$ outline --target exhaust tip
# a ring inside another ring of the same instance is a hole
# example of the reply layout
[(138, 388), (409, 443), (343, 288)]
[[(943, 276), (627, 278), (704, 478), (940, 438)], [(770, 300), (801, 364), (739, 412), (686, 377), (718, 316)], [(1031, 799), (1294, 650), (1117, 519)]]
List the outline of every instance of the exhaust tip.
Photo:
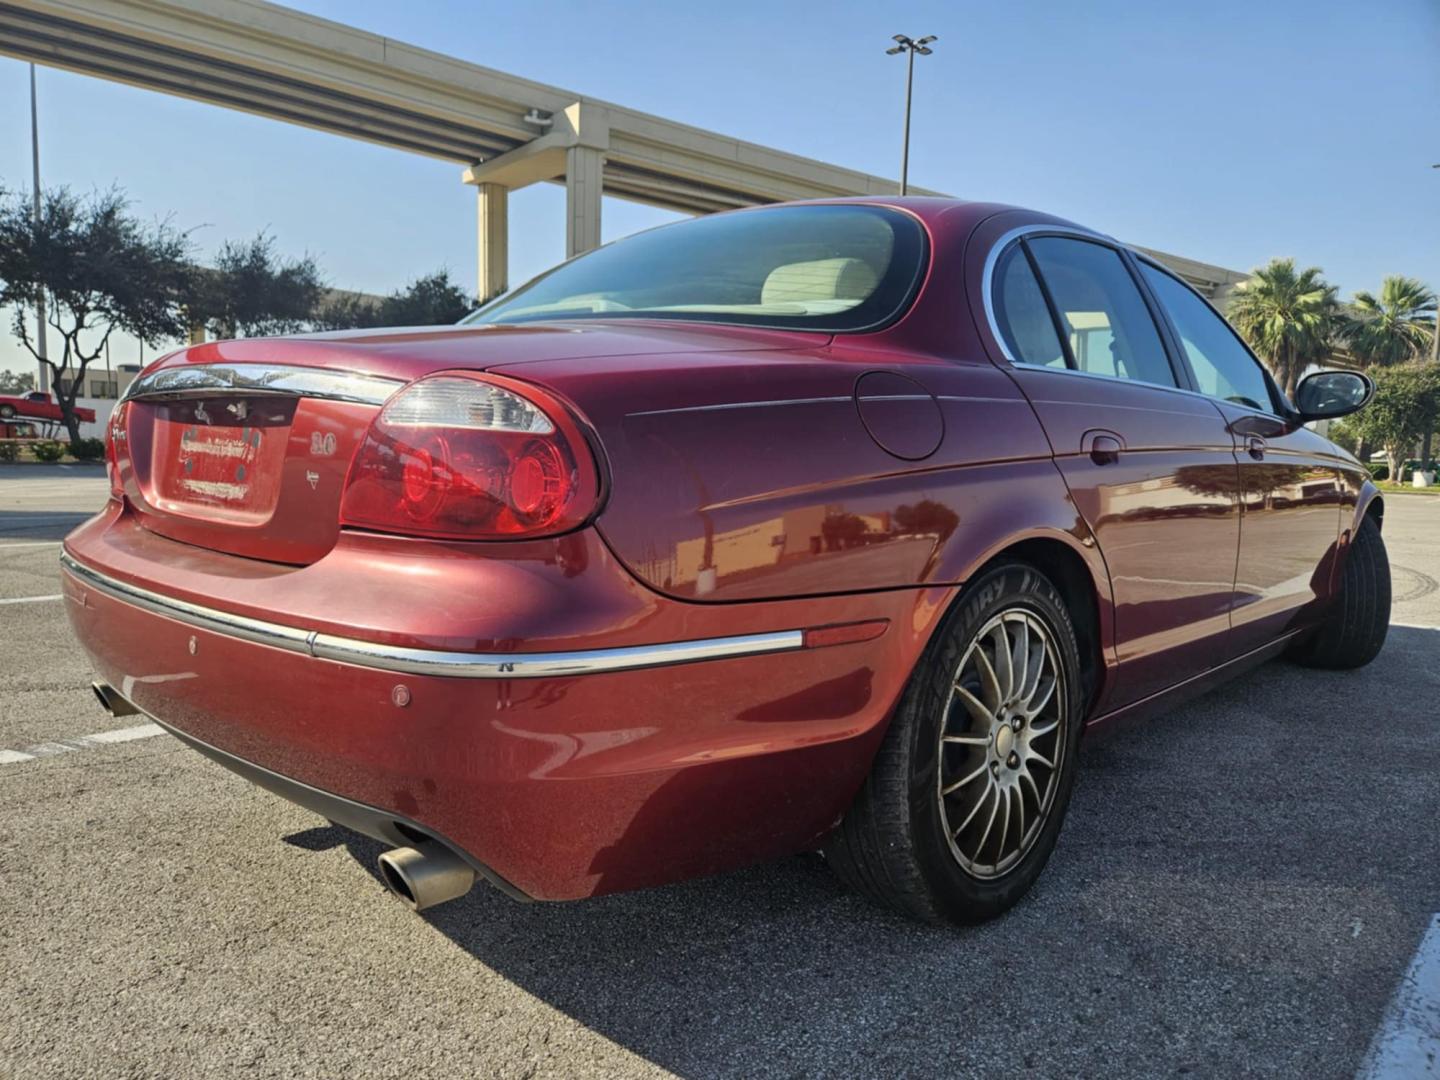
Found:
[(382, 880), (391, 893), (413, 910), (418, 912), (463, 896), (472, 888), (476, 877), (474, 869), (454, 852), (439, 843), (428, 841), (410, 847), (393, 849), (380, 855), (378, 861)]
[(395, 851), (383, 853), (378, 859), (382, 880), (390, 892), (413, 909), (417, 908), (415, 896), (406, 875), (396, 864), (395, 855), (412, 851), (412, 849), (396, 849)]
[(102, 681), (96, 681), (91, 683), (91, 689), (101, 706), (113, 717), (117, 718), (137, 715), (141, 712), (134, 704), (124, 697), (109, 684)]

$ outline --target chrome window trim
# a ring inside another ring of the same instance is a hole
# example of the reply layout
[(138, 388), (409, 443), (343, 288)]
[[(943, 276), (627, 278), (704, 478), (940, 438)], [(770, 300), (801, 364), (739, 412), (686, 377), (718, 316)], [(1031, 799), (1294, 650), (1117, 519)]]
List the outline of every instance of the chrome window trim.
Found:
[[(994, 272), (1000, 256), (1019, 239), (1029, 234), (1060, 235), (1101, 243), (1128, 254), (1138, 262), (1146, 262), (1175, 279), (1194, 293), (1193, 287), (1154, 259), (1136, 252), (1110, 237), (1076, 227), (1031, 223), (1008, 231), (999, 237), (988, 252), (982, 272), (982, 303), (989, 331), (1003, 358), (1013, 366), (1032, 371), (1115, 382), (1116, 376), (1067, 368), (1062, 369), (1028, 363), (1014, 357), (998, 325), (993, 303), (993, 284)], [(1268, 419), (1285, 419), (1284, 415), (1272, 410), (1258, 409), (1183, 386), (1170, 386), (1132, 379), (1128, 384), (1195, 397), (1213, 403), (1222, 403)], [(1264, 370), (1264, 366), (1241, 338), (1241, 344)], [(1195, 292), (1198, 297), (1224, 318), (1208, 299)]]
[[(1125, 381), (1127, 385), (1140, 387), (1197, 398), (1213, 404), (1222, 404), (1270, 420), (1285, 420), (1286, 418), (1274, 412), (1260, 409), (1187, 388), (1167, 386), (1134, 379)], [(1069, 369), (1060, 369), (1018, 362), (1013, 362), (1018, 366), (1030, 371), (1055, 375), (1105, 380), (1112, 384), (1117, 381), (1116, 377), (1096, 372), (1087, 372)]]
[(521, 679), (570, 676), (657, 667), (706, 660), (788, 652), (804, 648), (804, 631), (796, 630), (568, 652), (489, 654), (406, 648), (287, 626), (222, 611), (170, 597), (110, 577), (61, 552), (61, 567), (81, 584), (120, 602), (211, 632), (304, 655), (384, 671), (418, 675), (481, 679)]
[(157, 369), (144, 374), (131, 383), (120, 401), (147, 399), (177, 399), (239, 393), (273, 394), (381, 405), (405, 383), (401, 380), (358, 373), (289, 365), (235, 363), (231, 364), (196, 364)]
[[(1128, 254), (1141, 259), (1122, 243), (1106, 235), (1076, 227), (1031, 223), (1011, 230), (999, 237), (988, 252), (982, 273), (982, 303), (991, 335), (1004, 359), (1013, 366), (1032, 371), (1090, 379), (1099, 379), (1111, 383), (1122, 381), (1129, 385), (1198, 397), (1211, 402), (1224, 400), (1184, 386), (1159, 384), (1139, 379), (1120, 379), (1116, 376), (1068, 368), (1057, 368), (1025, 362), (1014, 357), (999, 327), (993, 304), (994, 272), (1000, 256), (1018, 240), (1032, 234), (1067, 236), (1108, 246), (1123, 256)], [(1153, 310), (1151, 315), (1163, 345), (1166, 340), (1166, 333)], [(1261, 411), (1260, 415), (1274, 417), (1273, 413)], [(1149, 309), (1150, 303), (1141, 292)], [(1242, 408), (1250, 407), (1227, 402)]]
[[(991, 246), (982, 270), (982, 303), (990, 332), (1002, 355), (1009, 363), (1029, 369), (1059, 371), (1019, 360), (1012, 354), (998, 323), (994, 310), (993, 297), (993, 282), (995, 269), (1001, 255), (1017, 241), (1025, 236), (1033, 234), (1058, 235), (1096, 242), (1118, 249), (1124, 246), (1108, 236), (1077, 227), (1040, 223), (1030, 223), (1010, 230), (1000, 236)], [(1074, 372), (1095, 377), (1098, 373)]]

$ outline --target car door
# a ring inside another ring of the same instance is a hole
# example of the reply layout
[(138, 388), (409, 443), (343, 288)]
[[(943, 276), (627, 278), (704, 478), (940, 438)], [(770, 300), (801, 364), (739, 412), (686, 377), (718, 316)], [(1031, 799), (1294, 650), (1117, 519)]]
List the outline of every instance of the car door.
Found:
[(1291, 630), (1302, 628), (1320, 616), (1329, 596), (1329, 571), (1341, 532), (1341, 462), (1328, 440), (1283, 415), (1280, 396), (1262, 366), (1225, 321), (1193, 290), (1161, 267), (1144, 260), (1141, 274), (1169, 319), (1198, 390), (1212, 398), (1234, 439), (1242, 492), (1240, 556), (1237, 564), (1235, 602), (1232, 614), (1232, 651), (1238, 654), (1260, 647)]
[(1126, 254), (1098, 238), (1043, 229), (1013, 239), (995, 261), (989, 287), (990, 311), (1016, 380), (1038, 414), (1078, 510), (1094, 533), (1112, 580), (1117, 676), (1101, 709), (1126, 705), (1201, 673), (1226, 659), (1236, 557), (1239, 543), (1238, 474), (1231, 435), (1213, 403), (1181, 389), (1181, 378)]

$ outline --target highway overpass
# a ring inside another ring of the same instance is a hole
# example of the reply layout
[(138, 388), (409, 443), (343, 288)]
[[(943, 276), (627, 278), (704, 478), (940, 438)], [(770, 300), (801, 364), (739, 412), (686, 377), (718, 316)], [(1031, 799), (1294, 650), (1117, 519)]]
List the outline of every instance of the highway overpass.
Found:
[[(483, 300), (508, 288), (508, 192), (532, 183), (557, 181), (566, 187), (567, 254), (575, 255), (600, 244), (602, 193), (693, 215), (790, 199), (894, 193), (896, 181), (732, 138), (471, 63), (259, 0), (0, 0), (0, 54), (291, 122), (457, 163), (478, 193), (478, 293)], [(1216, 300), (1246, 275), (1166, 253), (1151, 252)]]

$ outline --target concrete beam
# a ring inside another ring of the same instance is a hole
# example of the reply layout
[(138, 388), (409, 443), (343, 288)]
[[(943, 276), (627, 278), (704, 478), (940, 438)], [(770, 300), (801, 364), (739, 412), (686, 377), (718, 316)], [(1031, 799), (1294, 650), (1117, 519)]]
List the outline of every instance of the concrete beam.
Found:
[(553, 180), (563, 175), (566, 168), (565, 151), (574, 142), (567, 132), (550, 132), (505, 153), (468, 168), (462, 174), (463, 183), (500, 186), (515, 190), (537, 182)]
[[(260, 0), (4, 0), (0, 5), (0, 52), (145, 86), (157, 67), (190, 77), (189, 87), (170, 91), (208, 100), (214, 80), (242, 80), (269, 96), (286, 94), (347, 103), (351, 108), (371, 107), (461, 130), (480, 131), (513, 145), (534, 135), (521, 119), (529, 107), (558, 111), (579, 97), (575, 94)], [(97, 58), (132, 59), (129, 72), (90, 70)], [(265, 102), (253, 111), (267, 112)]]
[[(623, 136), (627, 163), (663, 177), (670, 162), (680, 182), (725, 190), (726, 200), (750, 205), (784, 199), (893, 192), (893, 181), (720, 135), (493, 70), (259, 0), (0, 0), (0, 53), (472, 165), (489, 160), (532, 140), (537, 132), (524, 117), (535, 108), (553, 116), (557, 132), (568, 125), (579, 144), (607, 150)], [(666, 206), (690, 206), (690, 196), (652, 198), (633, 188), (620, 194)]]
[(1236, 285), (1247, 279), (1249, 275), (1222, 267), (1136, 245), (1130, 245), (1136, 250), (1153, 258), (1162, 263), (1223, 309), (1224, 302)]

